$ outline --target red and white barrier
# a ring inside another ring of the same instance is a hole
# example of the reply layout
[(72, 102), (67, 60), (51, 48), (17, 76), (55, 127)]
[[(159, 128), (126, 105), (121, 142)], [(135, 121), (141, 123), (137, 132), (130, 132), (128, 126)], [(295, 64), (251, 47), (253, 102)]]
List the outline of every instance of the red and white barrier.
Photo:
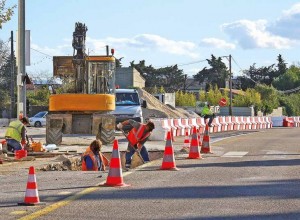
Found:
[(185, 128), (185, 132), (188, 132), (189, 135), (191, 135), (191, 129), (192, 129), (188, 122), (188, 118), (182, 118), (181, 121), (182, 124)]
[(155, 119), (151, 119), (151, 120), (154, 124), (155, 125), (155, 129), (153, 130), (151, 136), (150, 134), (149, 140), (166, 140), (167, 132), (170, 131), (171, 128), (168, 125), (167, 119), (153, 118)]
[(174, 119), (174, 127), (175, 125), (177, 129), (176, 130), (176, 136), (183, 136), (185, 133), (185, 128), (181, 123), (181, 119), (179, 118), (180, 119), (176, 118), (178, 119)]
[(228, 129), (228, 123), (226, 123), (226, 121), (225, 116), (219, 116), (219, 122), (221, 125), (221, 131), (227, 131)]

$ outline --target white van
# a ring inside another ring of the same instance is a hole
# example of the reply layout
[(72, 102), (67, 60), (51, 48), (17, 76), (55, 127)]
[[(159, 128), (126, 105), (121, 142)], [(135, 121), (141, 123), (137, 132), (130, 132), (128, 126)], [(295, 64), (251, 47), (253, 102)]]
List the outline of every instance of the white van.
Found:
[[(135, 89), (117, 89), (115, 90), (116, 100), (116, 107), (114, 111), (111, 114), (115, 115), (116, 119), (116, 124), (117, 124), (126, 120), (131, 119), (132, 119), (138, 122), (142, 122), (143, 123), (144, 121), (142, 113), (142, 107), (146, 109), (146, 101), (144, 101), (140, 98), (137, 90)], [(128, 130), (125, 127), (124, 130)]]

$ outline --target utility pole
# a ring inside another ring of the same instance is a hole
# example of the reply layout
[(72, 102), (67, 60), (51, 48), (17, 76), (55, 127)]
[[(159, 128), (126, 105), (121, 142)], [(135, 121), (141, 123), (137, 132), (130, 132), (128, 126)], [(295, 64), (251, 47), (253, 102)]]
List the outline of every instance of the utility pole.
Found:
[(24, 84), (24, 79), (26, 71), (25, 68), (25, 0), (19, 0), (18, 3), (18, 52), (17, 50), (18, 56), (18, 60), (17, 67), (18, 65), (17, 86), (17, 116), (19, 117), (20, 113), (22, 112), (25, 117), (26, 115), (26, 84)]
[(187, 79), (187, 74), (185, 74), (184, 77), (184, 92), (186, 92), (186, 85), (187, 87), (186, 83)]
[(14, 46), (13, 35), (13, 31), (11, 31), (11, 77), (10, 94), (11, 102), (10, 107), (10, 111), (9, 118), (11, 119), (13, 115), (14, 106), (15, 102), (14, 93), (14, 64), (15, 66), (14, 57)]
[(229, 111), (229, 115), (232, 116), (232, 78), (231, 63), (231, 55), (229, 55), (229, 79), (230, 95), (230, 100)]

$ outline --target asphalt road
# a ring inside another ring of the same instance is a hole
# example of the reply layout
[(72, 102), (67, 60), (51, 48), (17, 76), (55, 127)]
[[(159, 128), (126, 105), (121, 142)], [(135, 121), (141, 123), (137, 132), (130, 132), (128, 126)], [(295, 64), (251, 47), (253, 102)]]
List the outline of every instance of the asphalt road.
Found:
[(300, 128), (275, 128), (228, 138), (224, 135), (220, 137), (215, 137), (211, 147), (214, 154), (202, 154), (203, 159), (186, 159), (187, 154), (180, 153), (178, 150), (181, 144), (179, 139), (174, 142), (176, 164), (180, 171), (163, 171), (158, 169), (162, 163), (161, 159), (152, 162), (130, 172), (123, 173), (124, 183), (131, 185), (123, 188), (97, 186), (106, 182), (106, 172), (101, 179), (98, 172), (67, 171), (55, 172), (37, 172), (37, 180), (40, 198), (47, 205), (28, 207), (20, 206), (16, 204), (23, 201), (29, 167), (20, 168), (15, 172), (7, 174), (3, 173), (0, 177), (0, 219), (52, 219), (183, 219), (300, 219), (300, 168), (300, 142), (299, 134)]

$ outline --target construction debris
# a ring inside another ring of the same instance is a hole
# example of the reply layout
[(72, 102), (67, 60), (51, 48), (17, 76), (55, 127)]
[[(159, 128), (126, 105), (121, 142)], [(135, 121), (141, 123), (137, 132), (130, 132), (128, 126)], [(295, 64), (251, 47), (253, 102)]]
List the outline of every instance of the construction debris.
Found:
[(73, 171), (77, 171), (81, 170), (81, 165), (82, 165), (81, 161), (81, 157), (77, 156), (71, 156), (69, 157), (65, 155), (61, 155), (57, 157), (50, 163), (41, 168), (40, 170), (45, 171), (66, 171), (70, 170)]

